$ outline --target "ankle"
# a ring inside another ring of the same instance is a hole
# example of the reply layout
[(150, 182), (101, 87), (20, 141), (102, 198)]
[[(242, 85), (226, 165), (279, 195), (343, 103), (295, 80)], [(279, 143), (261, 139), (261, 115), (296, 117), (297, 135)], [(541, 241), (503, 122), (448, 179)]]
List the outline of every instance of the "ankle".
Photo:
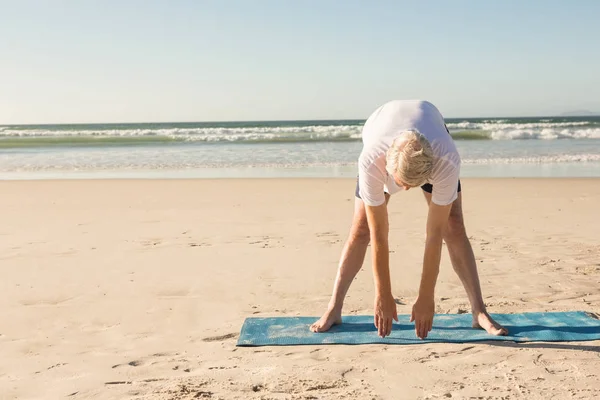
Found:
[(343, 306), (343, 304), (338, 304), (330, 302), (327, 308), (328, 312), (333, 313), (341, 313)]
[(489, 315), (485, 307), (481, 307), (483, 308), (476, 308), (472, 309), (472, 314), (474, 318), (478, 318), (480, 316), (489, 316)]

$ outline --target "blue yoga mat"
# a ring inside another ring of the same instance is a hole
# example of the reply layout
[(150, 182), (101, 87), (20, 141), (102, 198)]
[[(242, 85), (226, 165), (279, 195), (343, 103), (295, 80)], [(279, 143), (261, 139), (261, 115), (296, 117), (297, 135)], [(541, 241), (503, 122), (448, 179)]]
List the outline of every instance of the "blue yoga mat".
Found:
[(391, 335), (385, 338), (380, 338), (374, 325), (372, 316), (343, 316), (343, 323), (333, 327), (326, 333), (312, 333), (308, 327), (319, 318), (311, 317), (246, 318), (237, 345), (242, 346), (307, 345), (334, 344), (408, 344), (446, 342), (457, 343), (480, 341), (502, 341), (525, 342), (541, 341), (546, 342), (600, 340), (600, 320), (587, 312), (571, 312), (522, 313), (518, 314), (492, 314), (493, 318), (509, 330), (509, 336), (490, 336), (485, 331), (471, 328), (472, 314), (441, 314), (435, 316), (432, 330), (424, 341), (415, 336), (414, 324), (409, 322), (409, 315), (399, 315), (399, 322), (395, 322)]

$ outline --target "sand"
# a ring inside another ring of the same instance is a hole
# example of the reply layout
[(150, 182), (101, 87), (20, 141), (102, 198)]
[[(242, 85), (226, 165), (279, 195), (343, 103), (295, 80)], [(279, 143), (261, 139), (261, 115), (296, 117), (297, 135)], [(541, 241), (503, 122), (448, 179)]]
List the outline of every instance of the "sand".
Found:
[[(588, 399), (600, 397), (600, 342), (515, 344), (507, 343), (276, 347), (236, 348), (236, 339), (244, 319), (249, 316), (319, 316), (327, 304), (342, 245), (348, 231), (353, 208), (354, 181), (345, 179), (26, 181), (0, 183), (2, 219), (0, 226), (0, 399), (195, 399), (425, 399), (448, 398), (509, 399)], [(600, 310), (600, 179), (464, 179), (463, 184), (465, 219), (478, 261), (485, 299), (490, 312)], [(409, 313), (420, 275), (426, 206), (419, 189), (392, 196), (390, 242), (393, 292), (400, 303), (398, 313)], [(467, 299), (444, 251), (435, 301), (438, 313), (468, 312)], [(345, 308), (345, 314), (371, 314), (374, 294), (369, 255), (351, 290)]]

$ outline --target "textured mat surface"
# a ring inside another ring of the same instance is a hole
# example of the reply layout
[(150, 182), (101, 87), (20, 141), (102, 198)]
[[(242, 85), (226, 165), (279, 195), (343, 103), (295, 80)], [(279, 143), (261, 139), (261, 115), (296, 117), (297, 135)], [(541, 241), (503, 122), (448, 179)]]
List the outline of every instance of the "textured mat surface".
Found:
[(600, 320), (587, 312), (577, 312), (560, 312), (505, 314), (491, 314), (495, 319), (509, 330), (509, 336), (501, 337), (490, 336), (484, 331), (471, 328), (471, 314), (443, 314), (435, 316), (433, 328), (426, 340), (420, 340), (415, 336), (414, 324), (410, 323), (408, 315), (400, 315), (398, 323), (394, 322), (393, 330), (391, 336), (384, 338), (379, 338), (371, 316), (343, 316), (343, 323), (324, 333), (311, 333), (308, 327), (319, 318), (313, 317), (292, 317), (246, 318), (237, 345), (242, 346), (345, 344), (409, 344), (441, 342), (461, 343), (479, 341), (502, 341), (525, 342), (542, 341), (547, 342), (600, 340)]

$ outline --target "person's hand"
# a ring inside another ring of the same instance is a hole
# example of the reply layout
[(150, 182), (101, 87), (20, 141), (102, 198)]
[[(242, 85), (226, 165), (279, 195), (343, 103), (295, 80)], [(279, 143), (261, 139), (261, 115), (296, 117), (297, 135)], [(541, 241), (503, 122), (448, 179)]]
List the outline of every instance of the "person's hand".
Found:
[(415, 322), (415, 328), (416, 336), (421, 339), (425, 339), (432, 328), (435, 306), (434, 300), (433, 296), (419, 296), (413, 306), (410, 322)]
[(392, 327), (392, 320), (398, 321), (396, 305), (395, 301), (391, 293), (384, 295), (378, 293), (375, 298), (374, 305), (374, 322), (375, 326), (378, 330), (378, 335), (383, 338), (391, 333)]

